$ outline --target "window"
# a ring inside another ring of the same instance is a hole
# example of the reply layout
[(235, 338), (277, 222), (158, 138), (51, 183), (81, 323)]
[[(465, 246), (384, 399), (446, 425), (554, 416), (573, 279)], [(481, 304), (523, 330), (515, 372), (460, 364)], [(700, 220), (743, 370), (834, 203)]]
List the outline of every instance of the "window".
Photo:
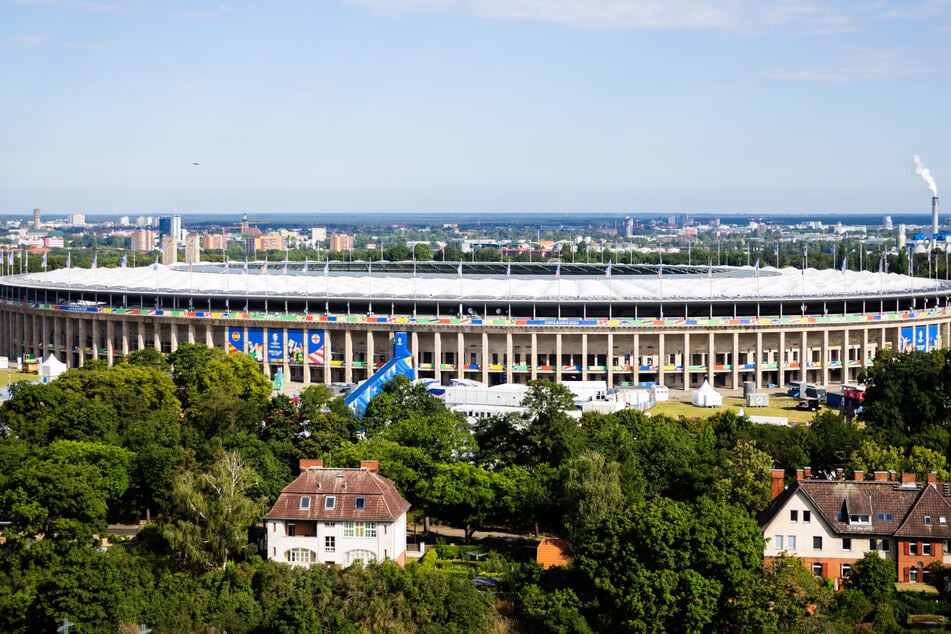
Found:
[(307, 496), (304, 496), (300, 498), (300, 509), (308, 509), (310, 508), (310, 504), (311, 498)]
[(922, 556), (932, 556), (932, 546), (931, 542), (923, 542), (922, 545)]
[(376, 537), (377, 535), (375, 522), (344, 522), (344, 537), (354, 537), (358, 538), (369, 537)]
[(802, 518), (804, 523), (809, 523), (811, 520), (811, 512), (808, 510), (803, 510), (802, 514)]
[(840, 576), (843, 578), (848, 578), (851, 572), (851, 565), (849, 564), (842, 564), (841, 567), (841, 572)]
[(316, 561), (316, 554), (311, 550), (303, 548), (292, 548), (285, 553), (285, 557), (288, 562), (291, 562), (308, 564)]
[(924, 524), (927, 525), (931, 525), (932, 523), (932, 517), (928, 515), (924, 516)]
[(788, 535), (786, 540), (787, 544), (787, 549), (793, 552), (796, 548), (796, 535)]
[(333, 496), (327, 496), (325, 499), (325, 509), (334, 509), (335, 507), (335, 497)]
[(914, 555), (918, 555), (918, 543), (916, 542), (911, 542), (909, 545), (909, 554)]
[(325, 522), (324, 525), (324, 527), (329, 528), (335, 528), (336, 523), (334, 522)]
[(296, 532), (296, 526), (294, 522), (288, 522), (287, 525), (287, 535), (292, 537), (295, 536)]
[(812, 572), (815, 576), (822, 577), (823, 573), (823, 565), (820, 563), (813, 563), (812, 566)]
[(325, 552), (331, 553), (335, 552), (335, 536), (325, 536)]
[(878, 513), (877, 516), (878, 521), (888, 521), (890, 522), (894, 520), (893, 514), (891, 513)]
[(890, 540), (886, 539), (882, 539), (880, 545), (882, 551), (886, 552), (890, 551)]
[(845, 551), (850, 551), (851, 549), (851, 542), (852, 542), (851, 538), (843, 538), (842, 541), (842, 549)]
[(355, 500), (354, 508), (357, 510), (363, 510), (365, 507), (365, 498), (361, 497), (357, 497)]
[(942, 525), (947, 525), (947, 520), (946, 516), (939, 516), (939, 524)]
[(813, 549), (817, 550), (821, 550), (822, 548), (822, 543), (823, 539), (822, 536), (814, 536), (813, 539)]
[(871, 524), (871, 515), (850, 514), (849, 517), (849, 524), (867, 525)]
[(790, 510), (790, 521), (793, 522), (798, 522), (798, 510)]
[(774, 535), (774, 544), (776, 550), (782, 551), (784, 543), (782, 535)]

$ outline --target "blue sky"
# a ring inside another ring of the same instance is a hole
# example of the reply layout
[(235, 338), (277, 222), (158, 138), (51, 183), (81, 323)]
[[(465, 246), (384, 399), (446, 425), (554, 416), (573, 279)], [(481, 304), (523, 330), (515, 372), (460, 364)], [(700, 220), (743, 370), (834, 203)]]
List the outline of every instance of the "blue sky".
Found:
[(552, 211), (738, 213), (929, 213), (931, 192), (913, 170), (912, 156), (919, 153), (938, 184), (951, 187), (951, 148), (948, 119), (951, 66), (951, 1), (861, 2), (718, 0), (0, 0), (0, 213), (25, 213), (38, 206), (48, 213), (395, 212)]

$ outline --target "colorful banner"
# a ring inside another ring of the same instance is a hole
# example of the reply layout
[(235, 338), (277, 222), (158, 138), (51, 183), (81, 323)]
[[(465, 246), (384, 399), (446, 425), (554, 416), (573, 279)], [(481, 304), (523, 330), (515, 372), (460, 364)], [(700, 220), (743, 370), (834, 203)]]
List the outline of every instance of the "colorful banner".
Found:
[(240, 328), (230, 327), (228, 333), (228, 354), (243, 352), (245, 351), (244, 336), (244, 329)]
[(308, 345), (308, 363), (313, 364), (321, 365), (325, 362), (323, 346), (324, 348), (324, 332), (313, 330), (309, 332)]
[(269, 363), (284, 363), (284, 350), (283, 331), (279, 329), (270, 329), (268, 332), (267, 358)]
[(938, 326), (937, 324), (933, 324), (928, 326), (928, 349), (933, 350), (940, 347)]
[(304, 346), (303, 331), (298, 329), (289, 329), (286, 334), (286, 342), (287, 358), (290, 363), (304, 363)]
[(914, 327), (902, 327), (900, 330), (900, 341), (899, 350), (905, 352), (909, 352), (914, 350)]
[(406, 332), (396, 332), (394, 335), (394, 358), (410, 357), (412, 354), (408, 346), (408, 336)]
[(264, 350), (263, 329), (259, 328), (249, 328), (247, 331), (246, 354), (256, 361), (264, 361)]
[(914, 350), (923, 352), (928, 350), (927, 341), (927, 330), (926, 326), (915, 326), (915, 337)]

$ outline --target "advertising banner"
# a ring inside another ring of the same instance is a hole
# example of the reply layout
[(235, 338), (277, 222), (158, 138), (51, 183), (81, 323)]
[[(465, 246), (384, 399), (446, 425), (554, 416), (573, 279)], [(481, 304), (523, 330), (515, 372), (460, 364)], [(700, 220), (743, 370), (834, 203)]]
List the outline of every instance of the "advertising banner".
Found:
[(256, 361), (264, 361), (264, 352), (263, 329), (259, 328), (249, 328), (247, 331), (246, 354)]
[(244, 334), (244, 329), (240, 328), (230, 327), (228, 333), (228, 346), (227, 353), (231, 354), (245, 351)]
[(325, 361), (324, 358), (324, 333), (321, 331), (309, 331), (307, 354), (308, 363), (318, 365), (323, 365)]
[(269, 363), (284, 363), (284, 351), (283, 330), (271, 329), (268, 332), (268, 338), (267, 357)]
[(290, 363), (303, 363), (304, 359), (304, 347), (303, 330), (295, 329), (288, 329), (286, 335), (286, 340), (287, 358)]

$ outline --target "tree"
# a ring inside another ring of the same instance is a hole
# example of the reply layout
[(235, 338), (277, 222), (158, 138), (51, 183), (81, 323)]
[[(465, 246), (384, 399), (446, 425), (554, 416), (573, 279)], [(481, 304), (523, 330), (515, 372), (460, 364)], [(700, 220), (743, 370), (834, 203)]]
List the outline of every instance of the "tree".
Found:
[(428, 262), (433, 260), (433, 252), (431, 246), (427, 243), (420, 242), (413, 246), (413, 253), (416, 261)]
[(902, 472), (902, 458), (901, 451), (896, 447), (888, 445), (883, 446), (870, 438), (862, 441), (858, 448), (851, 453), (849, 460), (849, 467), (853, 470), (859, 470), (868, 474), (878, 471), (885, 471)]
[(565, 522), (569, 530), (569, 537), (572, 542), (579, 542), (590, 533), (599, 529), (606, 519), (624, 505), (626, 500), (621, 488), (618, 463), (607, 462), (601, 453), (586, 451), (569, 462), (568, 476), (564, 490), (567, 509)]
[(545, 378), (529, 381), (529, 389), (521, 404), (528, 410), (530, 436), (538, 448), (539, 459), (558, 465), (574, 453), (579, 435), (579, 425), (569, 417), (566, 411), (574, 406), (574, 395), (565, 385), (553, 383)]
[(154, 348), (149, 347), (130, 352), (127, 356), (123, 357), (120, 361), (124, 363), (152, 368), (162, 372), (168, 372), (170, 366), (164, 355)]
[(497, 511), (498, 476), (486, 470), (464, 463), (437, 464), (432, 478), (421, 483), (420, 493), (430, 514), (457, 525), (463, 525), (466, 542), (470, 540), (476, 529)]
[(732, 450), (724, 450), (725, 456), (723, 466), (716, 469), (715, 479), (712, 490), (712, 496), (725, 502), (738, 505), (753, 515), (765, 509), (769, 504), (771, 495), (770, 484), (770, 477), (773, 461), (769, 455), (759, 450), (753, 442), (740, 440)]
[(235, 453), (221, 449), (216, 454), (213, 461), (205, 467), (195, 464), (185, 466), (173, 480), (165, 509), (158, 522), (163, 535), (173, 550), (187, 563), (222, 568), (248, 544), (248, 529), (263, 514), (263, 504), (251, 498), (250, 493), (257, 483), (257, 474)]
[(850, 572), (845, 581), (845, 586), (861, 591), (870, 601), (877, 602), (890, 597), (895, 593), (895, 584), (897, 576), (896, 562), (881, 557), (877, 552), (866, 552), (862, 559), (854, 563)]
[(177, 394), (184, 407), (188, 407), (199, 390), (199, 380), (204, 372), (206, 366), (210, 361), (224, 357), (225, 353), (219, 349), (200, 344), (188, 343), (180, 343), (176, 351), (170, 355), (168, 360), (172, 369), (172, 376), (176, 389)]

